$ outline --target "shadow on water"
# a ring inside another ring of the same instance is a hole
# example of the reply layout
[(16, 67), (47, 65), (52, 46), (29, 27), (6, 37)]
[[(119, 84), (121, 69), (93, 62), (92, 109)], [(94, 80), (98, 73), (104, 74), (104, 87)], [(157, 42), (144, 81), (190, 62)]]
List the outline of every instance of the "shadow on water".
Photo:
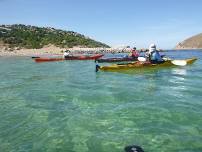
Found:
[(171, 71), (173, 75), (180, 75), (178, 76), (182, 75), (180, 76), (186, 76), (187, 74), (187, 69), (183, 68), (172, 68)]

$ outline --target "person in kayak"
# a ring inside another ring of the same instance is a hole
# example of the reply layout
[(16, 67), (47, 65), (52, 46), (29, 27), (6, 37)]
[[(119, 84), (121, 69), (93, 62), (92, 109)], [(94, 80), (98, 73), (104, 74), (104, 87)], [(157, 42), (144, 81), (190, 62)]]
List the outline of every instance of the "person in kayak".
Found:
[(68, 50), (66, 50), (63, 55), (64, 58), (67, 58), (71, 56), (70, 53), (70, 51)]
[(155, 44), (151, 44), (149, 47), (149, 53), (148, 51), (149, 61), (154, 64), (159, 64), (164, 62), (164, 61), (161, 56), (159, 52), (156, 48), (156, 45)]
[(137, 51), (135, 46), (131, 51), (131, 57), (136, 58), (140, 57), (139, 56), (139, 53)]

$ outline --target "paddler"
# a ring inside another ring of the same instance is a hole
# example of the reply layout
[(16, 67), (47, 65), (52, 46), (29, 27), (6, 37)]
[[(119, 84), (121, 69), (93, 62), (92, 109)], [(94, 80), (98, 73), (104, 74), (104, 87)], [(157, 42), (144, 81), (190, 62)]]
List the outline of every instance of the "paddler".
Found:
[(149, 54), (148, 52), (149, 56), (149, 61), (154, 64), (159, 64), (164, 62), (164, 61), (161, 56), (159, 52), (156, 48), (156, 45), (155, 44), (151, 44), (149, 47)]
[(136, 58), (140, 57), (139, 56), (139, 54), (137, 50), (136, 51), (136, 47), (134, 47), (131, 51), (131, 57)]
[(68, 58), (70, 55), (70, 51), (68, 50), (66, 50), (63, 55), (64, 58)]

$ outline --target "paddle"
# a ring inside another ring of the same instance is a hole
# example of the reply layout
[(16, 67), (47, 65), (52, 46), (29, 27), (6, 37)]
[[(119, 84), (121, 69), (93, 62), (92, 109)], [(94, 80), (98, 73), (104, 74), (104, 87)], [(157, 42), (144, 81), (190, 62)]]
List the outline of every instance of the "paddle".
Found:
[(183, 66), (187, 65), (187, 61), (185, 60), (179, 60), (181, 59), (173, 60), (168, 57), (164, 56), (163, 57), (164, 62), (165, 61), (169, 61), (170, 60), (172, 64), (179, 66)]
[(97, 63), (96, 66), (95, 72), (98, 72), (100, 68), (100, 67)]
[(183, 66), (187, 65), (187, 61), (185, 60), (172, 60), (171, 63), (178, 66)]
[(179, 66), (183, 66), (187, 65), (187, 61), (186, 60), (182, 60), (178, 59), (177, 60), (173, 60), (168, 57), (164, 56), (163, 59), (165, 61), (169, 61), (170, 60), (172, 64)]
[(138, 61), (145, 62), (146, 60), (146, 58), (144, 57), (138, 57)]

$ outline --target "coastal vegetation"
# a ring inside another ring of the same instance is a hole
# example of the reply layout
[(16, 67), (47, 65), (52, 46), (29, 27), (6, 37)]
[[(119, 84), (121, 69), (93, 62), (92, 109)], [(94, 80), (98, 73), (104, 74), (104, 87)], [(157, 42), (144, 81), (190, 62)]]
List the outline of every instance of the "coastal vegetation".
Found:
[(71, 48), (75, 46), (86, 47), (92, 48), (93, 47), (104, 47), (108, 48), (109, 46), (103, 43), (94, 40), (90, 38), (76, 32), (72, 31), (66, 31), (48, 27), (39, 27), (27, 25), (17, 24), (13, 24), (15, 25), (0, 25), (0, 40), (1, 44), (4, 44), (4, 46), (8, 46), (10, 48), (15, 48), (22, 49), (20, 48), (37, 49), (42, 48), (46, 45), (50, 45), (48, 44), (54, 45), (58, 47), (65, 48)]
[(202, 49), (202, 33), (199, 34), (194, 36), (193, 36), (185, 40), (184, 41), (177, 44), (176, 49)]

